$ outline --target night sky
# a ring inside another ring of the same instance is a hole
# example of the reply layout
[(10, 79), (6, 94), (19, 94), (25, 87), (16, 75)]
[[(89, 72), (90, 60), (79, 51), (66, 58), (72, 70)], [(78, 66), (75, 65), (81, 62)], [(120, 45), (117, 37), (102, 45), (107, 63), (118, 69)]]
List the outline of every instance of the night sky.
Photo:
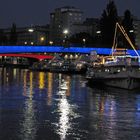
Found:
[[(84, 16), (87, 17), (100, 17), (103, 11), (103, 9), (105, 9), (107, 4), (109, 0), (1, 0), (0, 9), (0, 28), (6, 27), (10, 27), (13, 22), (15, 22), (16, 23), (18, 27), (34, 25), (40, 24), (38, 25), (44, 25), (48, 23), (49, 23), (49, 16), (50, 12), (53, 12), (55, 8), (61, 7), (64, 6), (73, 6), (80, 9), (84, 12)], [(123, 15), (123, 12), (127, 9), (129, 9), (133, 15), (137, 16), (140, 20), (140, 0), (115, 0), (115, 3), (117, 7), (119, 15)]]

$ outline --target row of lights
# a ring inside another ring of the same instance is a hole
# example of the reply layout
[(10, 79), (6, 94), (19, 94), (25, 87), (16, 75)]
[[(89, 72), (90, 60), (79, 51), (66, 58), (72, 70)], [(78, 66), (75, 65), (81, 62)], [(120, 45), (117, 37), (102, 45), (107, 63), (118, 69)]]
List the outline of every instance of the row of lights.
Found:
[[(49, 44), (52, 45), (53, 45), (53, 41), (49, 41)], [(26, 45), (29, 43), (26, 41), (23, 43)], [(29, 44), (34, 45), (34, 42), (30, 42)], [(44, 40), (45, 39), (41, 40), (44, 41)]]
[[(68, 34), (69, 34), (69, 30), (68, 29), (64, 29), (63, 32), (64, 36), (65, 34), (65, 39)], [(34, 33), (34, 29), (30, 28), (29, 30), (28, 28), (28, 32), (32, 33), (33, 31)], [(44, 41), (45, 39), (46, 38), (42, 37), (41, 36), (40, 41)], [(99, 30), (95, 32), (98, 34), (101, 34), (101, 31)], [(131, 33), (132, 33), (135, 31), (133, 30), (128, 31)], [(86, 41), (85, 37), (83, 40), (84, 44)], [(52, 42), (51, 40), (49, 43), (50, 45), (54, 43)]]
[[(26, 45), (29, 43), (26, 41), (23, 43)], [(34, 45), (34, 42), (30, 42), (31, 45)]]

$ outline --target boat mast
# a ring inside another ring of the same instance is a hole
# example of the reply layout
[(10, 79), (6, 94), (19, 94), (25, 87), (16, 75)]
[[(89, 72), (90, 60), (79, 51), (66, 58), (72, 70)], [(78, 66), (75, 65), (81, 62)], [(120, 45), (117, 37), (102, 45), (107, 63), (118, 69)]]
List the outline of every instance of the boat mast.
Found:
[(115, 27), (115, 32), (113, 42), (112, 51), (111, 49), (112, 58), (113, 56), (113, 51), (116, 49), (117, 45), (116, 39), (117, 31), (117, 23)]
[(122, 26), (117, 22), (116, 24), (114, 37), (112, 49), (111, 53), (113, 57), (113, 51), (116, 49), (117, 45), (116, 39), (117, 29), (119, 28), (122, 33), (132, 48), (140, 59), (140, 56), (136, 49), (135, 48), (135, 47), (127, 34), (123, 26)]

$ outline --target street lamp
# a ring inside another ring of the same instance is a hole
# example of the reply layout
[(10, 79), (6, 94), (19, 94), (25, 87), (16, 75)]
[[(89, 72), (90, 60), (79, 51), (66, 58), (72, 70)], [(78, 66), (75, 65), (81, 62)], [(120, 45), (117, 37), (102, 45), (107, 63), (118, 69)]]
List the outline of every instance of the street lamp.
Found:
[(68, 29), (64, 29), (63, 31), (64, 37), (64, 39), (63, 42), (65, 46), (67, 43), (68, 36), (69, 32)]
[[(34, 32), (34, 29), (33, 28), (29, 28), (28, 31), (31, 37), (32, 35), (33, 37), (32, 33)], [(31, 41), (31, 45), (34, 45), (33, 39), (29, 40)]]
[(34, 42), (31, 42), (31, 45), (34, 45)]
[(64, 35), (67, 35), (69, 33), (68, 29), (65, 29), (63, 32)]
[(84, 46), (85, 48), (86, 39), (84, 37), (83, 40), (82, 39)]
[(49, 44), (52, 45), (53, 45), (53, 41), (49, 41)]
[(40, 40), (42, 43), (45, 39), (45, 37), (41, 37)]

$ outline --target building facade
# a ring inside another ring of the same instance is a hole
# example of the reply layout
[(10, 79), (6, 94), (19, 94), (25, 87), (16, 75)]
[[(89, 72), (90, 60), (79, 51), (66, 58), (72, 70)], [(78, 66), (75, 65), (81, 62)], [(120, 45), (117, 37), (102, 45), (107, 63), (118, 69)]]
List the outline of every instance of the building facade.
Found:
[(135, 39), (135, 43), (138, 49), (140, 49), (140, 20), (138, 19), (134, 19), (133, 21), (134, 27)]
[[(24, 27), (16, 28), (17, 40), (16, 46), (17, 45), (44, 45), (48, 44), (49, 40), (49, 27), (48, 25), (46, 26), (40, 26)], [(6, 34), (7, 38), (10, 38), (11, 32), (11, 28), (6, 28), (8, 29), (4, 29), (4, 33)]]
[(58, 8), (54, 10), (54, 12), (50, 14), (50, 39), (54, 42), (58, 44), (60, 43), (61, 44), (66, 36), (67, 34), (67, 36), (71, 36), (73, 34), (72, 27), (75, 24), (82, 24), (83, 22), (83, 12), (81, 10), (74, 7), (67, 6), (67, 7)]

